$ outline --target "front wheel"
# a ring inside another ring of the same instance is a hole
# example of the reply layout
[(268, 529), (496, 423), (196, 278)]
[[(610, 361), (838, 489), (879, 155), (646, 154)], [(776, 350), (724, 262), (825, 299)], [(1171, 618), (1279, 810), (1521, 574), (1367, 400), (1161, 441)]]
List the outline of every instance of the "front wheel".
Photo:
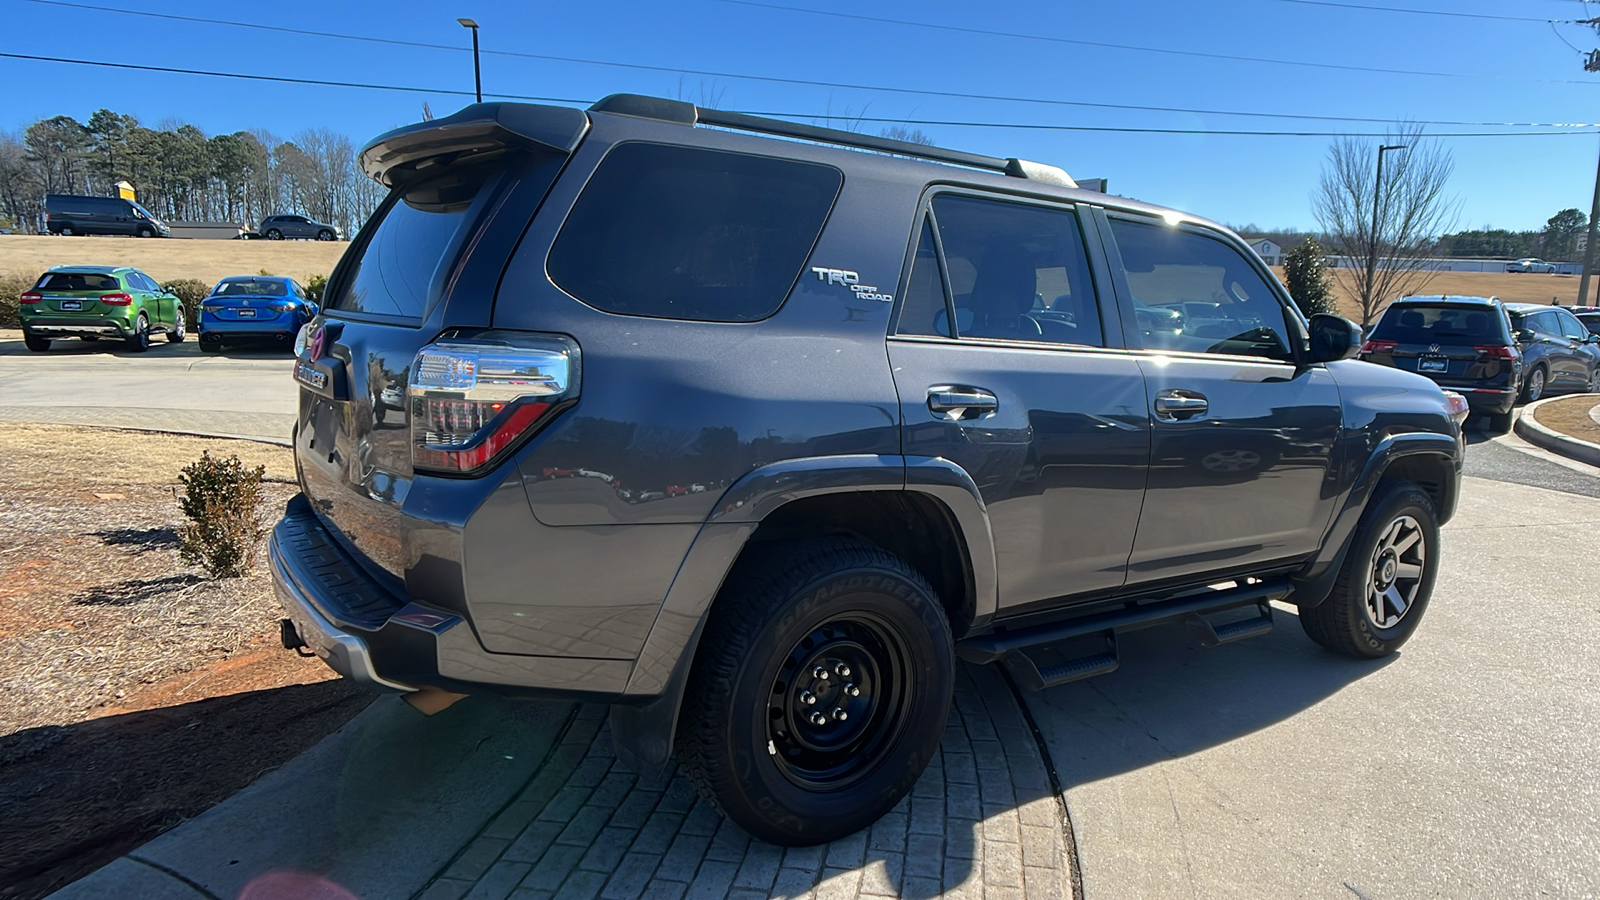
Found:
[(1374, 497), (1353, 540), (1331, 595), (1316, 607), (1300, 611), (1301, 626), (1313, 641), (1332, 651), (1359, 658), (1379, 658), (1393, 653), (1412, 635), (1429, 601), (1439, 566), (1438, 525), (1431, 497), (1415, 483), (1400, 482)]
[(793, 846), (824, 843), (859, 831), (889, 811), (908, 793), (937, 750), (952, 699), (955, 663), (952, 636), (942, 606), (928, 583), (903, 560), (875, 546), (853, 541), (829, 540), (765, 551), (743, 561), (718, 598), (690, 676), (678, 737), (678, 759), (703, 796), (748, 833), (770, 843)]
[(138, 231), (137, 236), (141, 238), (153, 238), (154, 234), (153, 230), (147, 227), (141, 227)]
[(316, 238), (319, 241), (333, 241), (335, 237), (334, 233), (330, 230), (323, 229), (317, 233)]
[(176, 309), (176, 323), (173, 329), (166, 333), (167, 340), (171, 343), (180, 343), (184, 341), (186, 336), (186, 330), (185, 311), (180, 305)]
[(126, 339), (127, 349), (132, 352), (142, 353), (148, 350), (150, 346), (150, 323), (146, 314), (142, 311), (136, 319), (133, 332)]
[(279, 229), (273, 228), (275, 229), (269, 229), (265, 234), (268, 240), (283, 240), (283, 234)]

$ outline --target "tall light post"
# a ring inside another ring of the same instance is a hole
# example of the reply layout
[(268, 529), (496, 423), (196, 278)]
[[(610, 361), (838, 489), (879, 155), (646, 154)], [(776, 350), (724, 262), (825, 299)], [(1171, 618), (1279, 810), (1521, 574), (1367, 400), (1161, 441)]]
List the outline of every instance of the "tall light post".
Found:
[(458, 18), (458, 23), (462, 26), (471, 30), (472, 34), (474, 70), (476, 102), (482, 103), (481, 74), (479, 55), (479, 25), (473, 18)]
[(1381, 202), (1382, 174), (1383, 170), (1384, 154), (1389, 151), (1410, 149), (1407, 145), (1380, 145), (1378, 150), (1372, 221), (1365, 281), (1369, 302), (1375, 305), (1377, 298), (1370, 297), (1374, 288), (1378, 246), (1379, 209)]

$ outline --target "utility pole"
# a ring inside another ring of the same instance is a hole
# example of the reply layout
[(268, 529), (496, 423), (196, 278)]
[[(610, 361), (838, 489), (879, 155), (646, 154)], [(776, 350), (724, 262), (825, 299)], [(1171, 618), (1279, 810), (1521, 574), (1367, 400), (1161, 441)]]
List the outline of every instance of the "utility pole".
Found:
[(1381, 145), (1378, 149), (1370, 239), (1365, 282), (1369, 305), (1376, 306), (1378, 299), (1371, 296), (1376, 284), (1376, 268), (1379, 239), (1378, 233), (1379, 225), (1379, 210), (1382, 194), (1382, 178), (1384, 154), (1389, 151), (1409, 149), (1407, 145)]
[(1597, 163), (1597, 174), (1590, 215), (1587, 228), (1587, 240), (1576, 306), (1587, 306), (1591, 276), (1594, 267), (1596, 251), (1597, 219), (1600, 219), (1600, 163)]
[(458, 23), (462, 26), (471, 30), (472, 34), (475, 87), (476, 102), (482, 103), (481, 74), (479, 52), (479, 24), (472, 18), (458, 18)]

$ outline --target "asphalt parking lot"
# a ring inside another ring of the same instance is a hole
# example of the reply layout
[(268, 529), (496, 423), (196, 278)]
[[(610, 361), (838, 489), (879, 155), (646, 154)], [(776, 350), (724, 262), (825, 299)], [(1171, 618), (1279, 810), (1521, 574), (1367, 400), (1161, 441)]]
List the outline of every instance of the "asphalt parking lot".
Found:
[[(1426, 619), (1414, 640), (1393, 658), (1363, 664), (1325, 653), (1303, 636), (1291, 610), (1280, 610), (1276, 632), (1236, 645), (1203, 650), (1181, 628), (1156, 629), (1127, 636), (1118, 672), (1025, 697), (1066, 800), (1076, 864), (1086, 898), (1247, 897), (1586, 897), (1600, 892), (1600, 700), (1593, 688), (1600, 655), (1592, 636), (1600, 625), (1600, 588), (1592, 552), (1600, 533), (1600, 471), (1539, 452), (1515, 437), (1472, 435), (1459, 515), (1445, 528), (1445, 564)], [(85, 345), (29, 355), (15, 338), (0, 333), (0, 419), (181, 428), (186, 416), (238, 434), (286, 435), (295, 404), (288, 357), (257, 352), (203, 357), (194, 344), (159, 345), (141, 357)], [(982, 860), (960, 871), (983, 892)], [(944, 889), (975, 893), (965, 881)]]

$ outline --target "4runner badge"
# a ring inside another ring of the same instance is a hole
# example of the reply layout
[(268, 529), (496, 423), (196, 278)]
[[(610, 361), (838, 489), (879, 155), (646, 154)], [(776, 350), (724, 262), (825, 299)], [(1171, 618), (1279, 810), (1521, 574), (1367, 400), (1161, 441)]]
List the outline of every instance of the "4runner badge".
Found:
[(860, 284), (859, 274), (855, 271), (823, 267), (812, 267), (811, 271), (816, 274), (819, 280), (827, 284), (839, 284), (848, 287), (855, 295), (858, 300), (870, 301), (893, 302), (893, 294), (879, 293), (876, 286)]

